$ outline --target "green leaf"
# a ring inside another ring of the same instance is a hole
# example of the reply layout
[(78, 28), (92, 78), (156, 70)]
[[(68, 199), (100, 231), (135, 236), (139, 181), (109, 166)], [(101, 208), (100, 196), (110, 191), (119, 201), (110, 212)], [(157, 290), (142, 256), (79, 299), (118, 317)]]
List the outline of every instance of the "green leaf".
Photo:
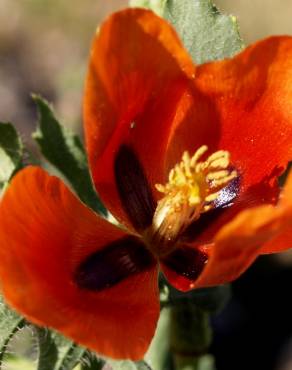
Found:
[(70, 370), (74, 369), (77, 364), (81, 362), (86, 352), (87, 352), (85, 348), (79, 346), (68, 339), (60, 335), (61, 334), (54, 333), (54, 338), (58, 351), (58, 360), (54, 370)]
[(167, 0), (164, 10), (164, 17), (172, 23), (176, 29), (182, 40), (184, 45), (191, 55), (194, 61), (198, 64), (204, 63), (208, 61), (216, 60), (231, 57), (243, 49), (243, 42), (239, 34), (237, 19), (233, 16), (222, 14), (210, 0)]
[(4, 356), (7, 346), (9, 342), (14, 335), (16, 333), (20, 330), (25, 326), (25, 320), (13, 311), (7, 307), (0, 295), (0, 369), (2, 369), (3, 356)]
[(215, 364), (215, 360), (214, 356), (210, 355), (211, 354), (207, 354), (200, 357), (198, 366), (198, 370), (215, 370), (216, 368)]
[(145, 361), (141, 361), (135, 362), (129, 360), (117, 361), (113, 360), (109, 360), (105, 363), (108, 365), (110, 365), (111, 369), (114, 370), (151, 370), (151, 368)]
[(39, 96), (32, 96), (37, 105), (39, 116), (39, 125), (37, 130), (33, 135), (40, 148), (42, 153), (48, 161), (52, 164), (66, 177), (82, 201), (95, 211), (106, 216), (106, 211), (98, 197), (94, 189), (91, 177), (89, 172), (87, 159), (84, 148), (78, 136), (74, 134), (67, 128), (61, 125), (56, 118), (49, 104)]
[(201, 309), (206, 312), (213, 313), (217, 313), (221, 311), (225, 306), (228, 302), (231, 296), (231, 289), (229, 284), (214, 287), (197, 289), (184, 293), (179, 291), (174, 288), (169, 286), (169, 292), (168, 303), (165, 304), (171, 306), (187, 302), (195, 305)]
[(170, 346), (168, 339), (170, 335), (170, 308), (164, 308), (161, 312), (154, 337), (148, 350), (145, 356), (145, 361), (150, 365), (152, 369), (159, 370), (163, 370), (167, 369), (172, 368), (170, 364), (172, 360), (171, 361)]
[(161, 16), (163, 16), (164, 8), (167, 1), (168, 0), (130, 0), (129, 5), (132, 7), (140, 7), (148, 9), (150, 9), (156, 13)]
[(106, 363), (103, 359), (97, 357), (95, 354), (88, 351), (86, 351), (82, 359), (81, 364), (81, 370), (102, 370)]
[(81, 362), (87, 350), (79, 346), (68, 339), (59, 334), (55, 332), (45, 328), (41, 328), (33, 326), (36, 335), (39, 351), (38, 361), (38, 365), (37, 370), (70, 370), (74, 369), (77, 364)]
[(50, 331), (47, 329), (34, 326), (34, 333), (35, 331), (38, 347), (38, 355), (37, 370), (51, 370), (55, 369), (55, 366), (58, 359), (58, 350), (55, 342)]
[(212, 314), (220, 312), (227, 304), (231, 297), (231, 288), (230, 284), (219, 285), (214, 287), (196, 289), (188, 292), (182, 292), (172, 287), (162, 274), (159, 274), (159, 280), (160, 302), (162, 308), (167, 307), (171, 307), (176, 305), (187, 304), (187, 305), (192, 304), (196, 305), (199, 308), (204, 311)]
[(176, 356), (175, 361), (175, 366), (176, 370), (216, 370), (215, 365), (215, 360), (213, 356), (211, 355), (206, 354), (198, 357), (187, 357), (189, 356), (184, 357)]
[(7, 370), (35, 370), (35, 364), (31, 361), (25, 358), (17, 358), (11, 357), (5, 362), (5, 366), (4, 369)]
[(20, 137), (15, 129), (12, 124), (8, 123), (0, 123), (0, 188), (2, 188), (9, 180), (13, 174), (21, 165), (22, 156), (23, 152), (23, 146)]
[(233, 16), (222, 14), (210, 0), (131, 0), (130, 5), (133, 6), (148, 8), (167, 19), (174, 26), (180, 37), (185, 47), (189, 52), (196, 64), (201, 64), (210, 61), (231, 57), (243, 49), (244, 45), (239, 33), (237, 19)]
[[(84, 356), (88, 353), (86, 349), (78, 346), (70, 340), (55, 332), (45, 328), (41, 328), (31, 324), (29, 324), (32, 328), (33, 337), (37, 344), (38, 354), (37, 364), (35, 368), (37, 370), (73, 370), (78, 363), (82, 363)], [(5, 304), (0, 295), (0, 370), (2, 369), (3, 358), (8, 344), (14, 335), (26, 325), (28, 324), (23, 318), (13, 311)], [(98, 367), (88, 367), (88, 370), (98, 370)]]
[(185, 353), (195, 353), (197, 354), (206, 353), (210, 345), (212, 338), (212, 332), (210, 324), (209, 314), (196, 305), (186, 301), (174, 306), (170, 310), (170, 345), (173, 353), (184, 356)]

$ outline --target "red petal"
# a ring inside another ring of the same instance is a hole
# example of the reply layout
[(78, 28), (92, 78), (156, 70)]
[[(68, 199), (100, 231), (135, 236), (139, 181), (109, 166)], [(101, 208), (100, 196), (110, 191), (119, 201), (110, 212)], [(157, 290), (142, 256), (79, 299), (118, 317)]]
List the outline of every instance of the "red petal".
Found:
[(85, 93), (84, 112), (86, 139), (92, 173), (96, 187), (107, 207), (118, 219), (130, 227), (130, 222), (120, 201), (116, 185), (120, 178), (115, 178), (114, 167), (115, 157), (121, 145), (130, 147), (141, 162), (151, 186), (162, 179), (163, 157), (167, 143), (165, 139), (177, 112), (177, 106), (181, 97), (194, 73), (194, 67), (189, 57), (183, 48), (175, 32), (168, 23), (151, 12), (143, 9), (128, 9), (112, 15), (102, 26), (95, 38), (93, 44)]
[(279, 226), (279, 221), (275, 209), (272, 205), (265, 205), (243, 211), (221, 229), (216, 236), (214, 244), (210, 246), (209, 255), (209, 260), (199, 279), (194, 283), (193, 288), (198, 287), (213, 286), (232, 281), (239, 277), (251, 264), (259, 254), (261, 246), (275, 234), (276, 234)]
[(157, 271), (155, 267), (134, 275), (109, 288), (97, 291), (80, 288), (74, 280), (76, 269), (85, 258), (126, 235), (123, 231), (97, 216), (76, 198), (59, 179), (50, 176), (40, 168), (28, 167), (14, 177), (0, 204), (0, 256), (1, 260), (0, 271), (1, 284), (5, 298), (13, 307), (34, 323), (55, 328), (72, 339), (102, 354), (115, 358), (141, 359), (146, 351), (154, 333), (159, 313), (157, 278)]
[[(196, 116), (192, 116), (193, 135), (190, 135), (189, 127), (180, 128), (181, 139), (174, 135), (174, 146), (182, 145), (179, 151), (183, 152), (185, 146), (189, 148), (192, 140), (193, 148), (192, 153), (202, 144), (208, 144), (211, 150), (220, 149), (228, 150), (231, 154), (232, 162), (242, 176), (242, 189), (245, 190), (252, 185), (258, 184), (271, 175), (276, 168), (285, 168), (288, 161), (292, 159), (292, 87), (292, 37), (272, 37), (254, 44), (232, 59), (206, 64), (198, 67), (195, 82), (195, 88), (210, 102), (209, 107), (202, 107), (211, 110), (203, 120), (201, 113), (198, 120)], [(201, 135), (202, 128), (198, 127), (198, 123), (209, 128), (205, 130), (205, 137)], [(280, 174), (274, 171), (274, 178)], [(198, 104), (194, 97), (193, 104)], [(186, 145), (182, 144), (185, 136)], [(199, 135), (195, 134), (198, 129)]]
[(283, 226), (280, 233), (263, 245), (265, 246), (261, 249), (261, 253), (274, 253), (284, 251), (288, 249), (292, 248), (292, 171), (288, 177), (283, 191), (280, 198), (279, 207), (283, 213)]

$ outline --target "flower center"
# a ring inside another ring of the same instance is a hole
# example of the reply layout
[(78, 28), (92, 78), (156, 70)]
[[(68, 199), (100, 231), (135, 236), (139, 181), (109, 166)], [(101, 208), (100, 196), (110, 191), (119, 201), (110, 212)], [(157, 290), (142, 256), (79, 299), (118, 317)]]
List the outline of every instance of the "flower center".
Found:
[(220, 150), (212, 154), (204, 160), (201, 160), (203, 155), (207, 152), (208, 148), (205, 144), (199, 148), (192, 157), (186, 150), (183, 154), (182, 160), (170, 171), (168, 181), (165, 185), (156, 184), (156, 189), (164, 195), (162, 199), (158, 202), (151, 229), (151, 242), (156, 253), (160, 255), (168, 254), (175, 248), (175, 244), (178, 238), (187, 227), (193, 222), (199, 218), (202, 213), (206, 212), (215, 207), (215, 201), (219, 194), (220, 190), (227, 186), (237, 175), (236, 170), (230, 170), (230, 155), (228, 151)]

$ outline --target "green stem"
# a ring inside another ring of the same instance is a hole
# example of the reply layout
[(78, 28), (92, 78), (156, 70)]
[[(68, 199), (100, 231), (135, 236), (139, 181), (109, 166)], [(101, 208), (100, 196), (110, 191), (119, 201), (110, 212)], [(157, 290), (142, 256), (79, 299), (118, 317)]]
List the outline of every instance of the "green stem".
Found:
[[(206, 359), (206, 355), (212, 339), (212, 332), (209, 320), (209, 314), (190, 302), (186, 299), (185, 301), (173, 306), (171, 309), (170, 330), (170, 345), (175, 367), (176, 370), (198, 370), (202, 369), (202, 364)], [(211, 370), (213, 366), (207, 368)]]

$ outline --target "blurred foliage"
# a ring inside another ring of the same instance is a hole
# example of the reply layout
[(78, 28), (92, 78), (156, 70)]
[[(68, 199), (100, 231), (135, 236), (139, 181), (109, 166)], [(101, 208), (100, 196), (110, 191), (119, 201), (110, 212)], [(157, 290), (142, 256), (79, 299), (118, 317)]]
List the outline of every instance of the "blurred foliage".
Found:
[(81, 107), (83, 84), (91, 41), (97, 26), (105, 16), (113, 10), (127, 5), (127, 0), (109, 0), (105, 1), (85, 0), (82, 3), (76, 0), (69, 1), (64, 0), (0, 0), (0, 104), (1, 120), (13, 122), (22, 133), (26, 142), (31, 146), (30, 134), (36, 118), (35, 111), (30, 96), (31, 92), (39, 93), (55, 104), (61, 118), (68, 125), (81, 131)]
[(35, 95), (34, 100), (37, 106), (39, 117), (37, 130), (34, 132), (33, 137), (37, 142), (42, 153), (47, 160), (67, 179), (82, 201), (95, 211), (105, 216), (108, 214), (101, 202), (94, 188), (88, 166), (87, 156), (84, 148), (79, 136), (75, 135), (72, 131), (60, 124), (56, 118), (52, 109), (47, 102), (40, 97)]
[[(32, 92), (41, 94), (54, 104), (60, 118), (65, 124), (74, 128), (76, 132), (81, 130), (81, 111), (83, 84), (91, 40), (97, 26), (109, 13), (127, 5), (128, 0), (85, 0), (81, 2), (77, 0), (0, 0), (0, 109), (2, 121), (13, 122), (22, 133), (26, 142), (33, 147), (30, 135), (36, 116), (34, 108), (29, 95)], [(230, 13), (239, 17), (241, 33), (247, 44), (256, 39), (272, 33), (292, 33), (292, 28), (290, 17), (292, 5), (291, 0), (282, 0), (278, 2), (267, 0), (264, 8), (261, 0), (218, 0), (214, 3), (226, 13)], [(162, 0), (139, 0), (140, 2), (157, 4)]]
[(17, 314), (6, 306), (0, 295), (0, 369), (2, 366), (3, 358), (8, 347), (10, 341), (16, 333), (24, 327), (25, 323), (24, 319)]

